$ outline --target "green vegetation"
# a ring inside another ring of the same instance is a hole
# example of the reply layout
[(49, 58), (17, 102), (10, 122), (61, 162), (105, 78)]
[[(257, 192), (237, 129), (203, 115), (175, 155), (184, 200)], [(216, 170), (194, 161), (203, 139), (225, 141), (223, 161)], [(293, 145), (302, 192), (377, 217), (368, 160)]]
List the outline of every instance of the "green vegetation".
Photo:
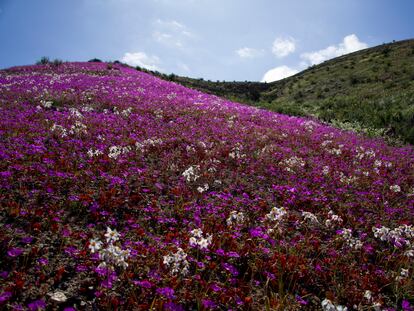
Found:
[(402, 139), (406, 142), (414, 144), (414, 40), (407, 40), (382, 45), (342, 56), (311, 67), (291, 77), (271, 83), (249, 82), (215, 82), (156, 73), (159, 77), (182, 84), (186, 86), (244, 103), (261, 107), (289, 115), (312, 116), (338, 126), (346, 125), (345, 128), (349, 129), (351, 124), (358, 125), (353, 128), (372, 136), (380, 134)]

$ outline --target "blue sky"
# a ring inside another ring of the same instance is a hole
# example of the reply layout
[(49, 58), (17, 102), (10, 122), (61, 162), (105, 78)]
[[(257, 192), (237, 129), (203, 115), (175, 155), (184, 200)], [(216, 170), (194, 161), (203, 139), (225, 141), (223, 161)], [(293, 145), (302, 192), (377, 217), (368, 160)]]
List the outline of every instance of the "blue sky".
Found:
[(169, 73), (214, 80), (235, 80), (270, 81), (289, 75), (330, 58), (360, 49), (396, 40), (414, 38), (414, 1), (407, 0), (251, 0), (9, 0), (0, 0), (0, 69), (18, 65), (33, 64), (43, 56), (71, 61), (86, 61), (95, 57), (104, 60), (119, 60)]

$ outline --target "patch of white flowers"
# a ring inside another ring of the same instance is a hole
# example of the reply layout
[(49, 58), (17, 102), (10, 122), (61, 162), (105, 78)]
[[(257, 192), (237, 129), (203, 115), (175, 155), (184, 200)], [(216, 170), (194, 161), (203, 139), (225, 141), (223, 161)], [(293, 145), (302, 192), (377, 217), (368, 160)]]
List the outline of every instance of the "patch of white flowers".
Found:
[(149, 139), (147, 139), (141, 142), (136, 142), (135, 145), (136, 150), (139, 151), (143, 152), (147, 150), (145, 149), (148, 147), (154, 147), (163, 143), (162, 139), (158, 138), (153, 139), (151, 138)]
[(109, 149), (108, 157), (116, 160), (121, 154), (125, 154), (131, 151), (133, 149), (129, 146), (123, 146), (125, 147), (119, 146), (111, 146)]
[(330, 171), (330, 170), (329, 166), (324, 166), (322, 170), (322, 172), (324, 175), (328, 175)]
[(287, 159), (286, 159), (278, 163), (281, 164), (279, 165), (285, 166), (285, 170), (288, 172), (294, 172), (294, 168), (304, 167), (305, 165), (305, 163), (302, 158), (295, 156), (292, 157)]
[(106, 243), (105, 248), (103, 242), (98, 239), (91, 239), (89, 242), (89, 248), (92, 253), (99, 253), (99, 257), (102, 261), (99, 266), (102, 267), (112, 268), (116, 267), (127, 268), (128, 266), (127, 260), (130, 256), (130, 252), (128, 249), (124, 250), (115, 244), (119, 239), (119, 234), (116, 230), (112, 230), (111, 228), (107, 227), (107, 232), (105, 233)]
[(66, 137), (67, 136), (67, 132), (66, 128), (65, 128), (62, 126), (54, 123), (52, 126), (51, 131), (54, 132), (58, 132), (62, 138)]
[(187, 258), (187, 254), (180, 248), (178, 248), (177, 252), (163, 257), (163, 262), (169, 269), (170, 267), (171, 274), (176, 274), (180, 273), (182, 275), (187, 275), (189, 271), (189, 263), (186, 258)]
[(355, 157), (359, 160), (361, 160), (365, 158), (375, 158), (376, 154), (375, 154), (374, 150), (371, 149), (365, 150), (365, 148), (361, 146), (360, 146), (356, 148), (356, 153), (357, 153)]
[(84, 112), (90, 112), (94, 111), (93, 107), (92, 107), (88, 105), (84, 105), (83, 107), (82, 105), (81, 111)]
[(321, 303), (322, 310), (325, 311), (346, 311), (348, 310), (347, 307), (340, 305), (334, 305), (329, 299), (325, 298)]
[(325, 226), (330, 227), (334, 227), (336, 225), (342, 224), (343, 220), (341, 217), (333, 213), (333, 211), (330, 211), (329, 210), (327, 219), (328, 218), (325, 222)]
[(229, 226), (241, 224), (245, 221), (245, 217), (243, 213), (242, 212), (232, 211), (226, 221), (227, 225)]
[(319, 224), (319, 221), (316, 215), (310, 212), (302, 211), (301, 214), (304, 219), (304, 223), (306, 221), (312, 224)]
[(344, 146), (345, 145), (341, 144), (337, 146), (339, 147), (337, 148), (332, 148), (327, 150), (327, 152), (334, 155), (338, 155), (338, 156), (342, 154), (342, 149)]
[(196, 151), (194, 147), (190, 145), (186, 145), (186, 149), (187, 153), (195, 153)]
[[(393, 245), (399, 248), (405, 246), (414, 246), (412, 241), (410, 241), (414, 239), (414, 227), (411, 225), (403, 225), (391, 230), (390, 228), (383, 226), (378, 228), (374, 226), (372, 229), (374, 236), (382, 241), (393, 243)], [(407, 250), (407, 255), (411, 257), (411, 252)]]
[(202, 193), (209, 190), (209, 186), (207, 183), (202, 186), (199, 186), (197, 189), (198, 192), (201, 193)]
[(352, 230), (350, 229), (343, 228), (340, 233), (341, 237), (346, 243), (349, 247), (354, 249), (357, 250), (361, 249), (363, 245), (362, 241), (352, 236)]
[(195, 181), (200, 177), (199, 175), (199, 171), (200, 167), (197, 165), (193, 165), (195, 166), (191, 166), (185, 170), (182, 174), (182, 176), (184, 176), (187, 182), (191, 182)]
[(275, 207), (273, 207), (271, 211), (265, 216), (266, 220), (268, 220), (274, 222), (279, 222), (287, 213), (286, 209), (283, 207), (279, 208)]
[(121, 111), (119, 111), (117, 107), (114, 107), (114, 114), (116, 115), (120, 115), (124, 117), (128, 117), (132, 112), (132, 107), (128, 107), (128, 108)]
[(390, 185), (390, 190), (396, 193), (401, 192), (401, 189), (399, 185), (392, 185), (391, 187)]
[(377, 158), (374, 162), (374, 170), (378, 175), (380, 171), (380, 167), (390, 168), (392, 167), (392, 163), (388, 161), (382, 161), (378, 159)]
[(75, 121), (75, 124), (71, 126), (69, 132), (70, 134), (74, 134), (87, 133), (87, 129), (86, 125), (82, 123), (79, 121)]
[(41, 100), (40, 102), (41, 104), (44, 108), (51, 108), (53, 103), (52, 101)]
[(155, 111), (153, 112), (156, 118), (158, 119), (162, 119), (163, 117), (163, 110), (161, 109), (155, 109), (157, 110), (153, 110)]
[(95, 157), (96, 157), (103, 154), (103, 152), (101, 150), (97, 149), (94, 150), (92, 147), (91, 149), (89, 149), (87, 153), (90, 158)]
[(242, 149), (243, 149), (242, 145), (239, 143), (237, 143), (234, 148), (233, 148), (229, 154), (229, 157), (233, 159), (238, 159), (245, 158), (246, 156), (246, 154), (242, 153)]
[(339, 173), (340, 182), (348, 185), (352, 184), (358, 180), (358, 177), (356, 176), (347, 176), (342, 172)]
[(314, 121), (311, 120), (307, 121), (301, 124), (303, 125), (308, 132), (313, 132), (314, 128), (318, 126), (318, 124)]
[(204, 237), (203, 232), (201, 229), (195, 229), (190, 232), (192, 236), (190, 237), (189, 242), (190, 246), (194, 247), (198, 247), (197, 246), (201, 249), (207, 249), (210, 244), (211, 244), (212, 240), (212, 235), (210, 234), (207, 235), (206, 238)]
[(79, 110), (75, 108), (71, 107), (70, 109), (69, 107), (69, 112), (71, 117), (78, 118), (80, 119), (84, 117), (83, 116)]

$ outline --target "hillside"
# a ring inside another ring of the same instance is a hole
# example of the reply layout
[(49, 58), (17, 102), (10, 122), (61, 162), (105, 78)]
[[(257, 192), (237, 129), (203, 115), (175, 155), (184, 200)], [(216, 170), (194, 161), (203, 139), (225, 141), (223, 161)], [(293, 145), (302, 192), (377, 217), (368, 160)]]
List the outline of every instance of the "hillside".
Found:
[(358, 309), (409, 310), (414, 304), (413, 260), (414, 256), (414, 150), (412, 146), (392, 147), (380, 139), (372, 139), (304, 118), (292, 117), (230, 101), (181, 86), (119, 64), (54, 62), (50, 64), (9, 68), (0, 72), (0, 310), (15, 310), (342, 310)]
[(164, 78), (197, 89), (233, 100), (291, 115), (304, 116), (314, 116), (321, 120), (344, 126), (338, 122), (350, 122), (352, 127), (373, 128), (380, 132), (393, 136), (400, 137), (405, 141), (414, 144), (414, 39), (382, 45), (339, 57), (310, 68), (283, 80), (270, 83), (248, 82), (214, 82), (169, 75), (159, 75)]

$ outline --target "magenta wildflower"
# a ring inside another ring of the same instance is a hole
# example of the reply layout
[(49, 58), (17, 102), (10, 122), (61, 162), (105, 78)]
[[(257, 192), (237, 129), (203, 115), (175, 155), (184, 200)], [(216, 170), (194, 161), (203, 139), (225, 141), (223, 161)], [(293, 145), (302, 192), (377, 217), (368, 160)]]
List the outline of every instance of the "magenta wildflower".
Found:
[(11, 257), (16, 257), (20, 256), (23, 252), (23, 250), (19, 248), (10, 248), (12, 249), (8, 250), (7, 254)]
[(172, 288), (168, 287), (164, 287), (162, 288), (158, 288), (156, 291), (157, 293), (167, 299), (173, 299), (175, 298), (174, 294), (174, 290)]
[(146, 288), (150, 288), (154, 285), (152, 283), (147, 280), (142, 280), (144, 281), (133, 281), (134, 284), (141, 287)]
[(31, 311), (35, 311), (44, 310), (46, 308), (46, 304), (44, 300), (37, 300), (35, 301), (34, 301), (29, 304), (28, 305), (28, 309)]
[(403, 300), (402, 303), (402, 309), (405, 311), (413, 311), (414, 309), (413, 305), (412, 307), (409, 301), (407, 300)]
[(0, 303), (2, 303), (8, 300), (12, 297), (12, 293), (7, 291), (6, 291), (0, 294)]

